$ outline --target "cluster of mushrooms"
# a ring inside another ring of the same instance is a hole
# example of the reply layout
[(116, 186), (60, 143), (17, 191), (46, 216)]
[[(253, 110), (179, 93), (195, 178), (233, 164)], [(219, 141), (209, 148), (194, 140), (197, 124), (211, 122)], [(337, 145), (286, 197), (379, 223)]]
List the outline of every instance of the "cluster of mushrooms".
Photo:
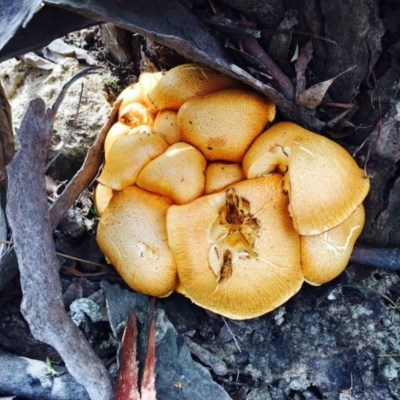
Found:
[(208, 67), (197, 64), (184, 64), (164, 73), (143, 73), (136, 84), (129, 86), (120, 95), (121, 103), (118, 120), (109, 131), (105, 144), (105, 163), (94, 194), (95, 205), (100, 217), (97, 240), (108, 261), (113, 264), (127, 284), (135, 290), (149, 295), (163, 297), (176, 290), (200, 306), (233, 319), (246, 319), (259, 316), (276, 308), (298, 292), (303, 282), (319, 285), (337, 277), (347, 265), (353, 246), (363, 227), (365, 218), (362, 202), (369, 191), (369, 181), (347, 151), (332, 141), (290, 122), (279, 122), (264, 130), (275, 118), (275, 105), (262, 95), (234, 79)]

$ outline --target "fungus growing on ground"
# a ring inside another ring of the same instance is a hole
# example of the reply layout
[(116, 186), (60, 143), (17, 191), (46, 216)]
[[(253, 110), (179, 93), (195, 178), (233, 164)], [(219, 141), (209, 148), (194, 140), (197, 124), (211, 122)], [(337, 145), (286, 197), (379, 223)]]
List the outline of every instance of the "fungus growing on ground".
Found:
[(127, 284), (135, 290), (153, 296), (166, 296), (172, 291), (176, 284), (176, 269), (174, 260), (167, 244), (166, 219), (166, 213), (173, 201), (165, 197), (150, 193), (134, 186), (115, 193), (100, 220), (97, 233), (97, 242), (110, 263), (114, 266)]
[(334, 142), (322, 136), (311, 132), (291, 122), (281, 122), (273, 126), (256, 139), (246, 154), (243, 160), (243, 169), (248, 179), (269, 174), (276, 169), (285, 174), (285, 188), (288, 192), (290, 201), (289, 209), (296, 230), (303, 236), (314, 235), (322, 233), (337, 226), (350, 216), (363, 201), (369, 190), (369, 181), (350, 155), (346, 150)]
[(202, 197), (185, 205), (171, 206), (167, 213), (168, 243), (176, 262), (179, 279), (179, 291), (200, 306), (230, 318), (243, 319), (256, 317), (274, 309), (294, 295), (300, 288), (304, 279), (300, 264), (300, 248), (299, 237), (287, 212), (288, 200), (282, 189), (282, 176), (275, 174), (267, 177), (244, 181), (231, 186), (229, 190)]
[(340, 274), (348, 262), (353, 246), (363, 227), (365, 218), (362, 203), (369, 189), (369, 182), (348, 152), (332, 141), (289, 122), (281, 122), (266, 130), (266, 125), (274, 119), (276, 106), (261, 95), (233, 79), (200, 64), (185, 64), (162, 74), (141, 74), (139, 81), (121, 94), (122, 104), (120, 119), (111, 129), (105, 141), (106, 161), (95, 192), (95, 204), (101, 218), (98, 230), (98, 243), (110, 263), (114, 265), (128, 285), (137, 291), (156, 296), (165, 296), (174, 290), (188, 297), (198, 305), (230, 318), (245, 319), (259, 316), (280, 306), (299, 290), (304, 280), (314, 285), (325, 283)]

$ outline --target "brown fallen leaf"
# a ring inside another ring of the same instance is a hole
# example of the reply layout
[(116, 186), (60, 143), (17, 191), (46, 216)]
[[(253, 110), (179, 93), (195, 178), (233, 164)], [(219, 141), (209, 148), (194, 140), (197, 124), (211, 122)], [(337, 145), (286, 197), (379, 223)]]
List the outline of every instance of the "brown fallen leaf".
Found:
[(296, 99), (296, 104), (303, 107), (308, 109), (313, 110), (319, 105), (320, 105), (327, 91), (331, 85), (337, 78), (355, 68), (357, 66), (353, 66), (345, 71), (330, 79), (319, 83), (305, 90), (298, 95)]

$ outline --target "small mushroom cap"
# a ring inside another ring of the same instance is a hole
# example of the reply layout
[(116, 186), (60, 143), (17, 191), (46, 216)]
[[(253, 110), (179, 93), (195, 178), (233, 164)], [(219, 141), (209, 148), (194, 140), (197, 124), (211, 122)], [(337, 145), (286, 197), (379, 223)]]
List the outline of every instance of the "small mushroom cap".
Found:
[(217, 192), (222, 190), (233, 184), (241, 181), (246, 179), (242, 168), (240, 164), (236, 164), (219, 162), (209, 162), (206, 168), (206, 181), (205, 185), (204, 194), (209, 194)]
[(93, 197), (94, 207), (96, 211), (99, 216), (102, 216), (110, 201), (113, 196), (114, 192), (112, 189), (99, 183), (100, 184), (97, 184), (94, 190)]
[(148, 72), (144, 72), (140, 74), (139, 79), (139, 83), (144, 104), (152, 111), (156, 111), (156, 109), (153, 104), (150, 100), (148, 96), (149, 92), (153, 89), (163, 76), (163, 72), (156, 72), (152, 73)]
[(150, 193), (132, 185), (120, 192), (115, 193), (101, 219), (97, 230), (97, 241), (100, 248), (110, 262), (116, 269), (127, 284), (135, 290), (148, 295), (162, 297), (168, 295), (175, 287), (177, 278), (175, 263), (167, 244), (167, 235), (165, 223), (167, 211), (172, 201), (162, 196)]
[(362, 204), (346, 220), (336, 227), (324, 233), (314, 236), (303, 236), (300, 238), (301, 246), (301, 262), (304, 275), (307, 282), (313, 285), (320, 285), (329, 281), (337, 277), (346, 267), (350, 258), (355, 242), (361, 233), (365, 222), (365, 212)]
[(158, 112), (154, 124), (154, 132), (166, 141), (170, 145), (181, 141), (181, 136), (178, 128), (177, 117), (177, 112), (170, 110), (163, 110)]
[(285, 187), (288, 191), (290, 200), (289, 209), (296, 230), (303, 236), (316, 235), (331, 229), (347, 219), (363, 201), (369, 190), (369, 181), (348, 152), (338, 144), (320, 135), (311, 132), (291, 122), (281, 122), (271, 127), (256, 139), (246, 154), (243, 160), (243, 169), (248, 179), (273, 172), (276, 165), (280, 164), (286, 172), (285, 177)]
[(180, 282), (178, 289), (197, 304), (212, 311), (233, 319), (245, 319), (259, 316), (274, 309), (284, 303), (300, 289), (304, 279), (300, 264), (300, 249), (299, 236), (294, 229), (287, 211), (288, 199), (283, 192), (281, 175), (275, 174), (270, 176), (241, 182), (233, 185), (229, 190), (199, 198), (185, 205), (172, 205), (167, 212), (168, 243), (176, 262)]
[(121, 190), (134, 184), (139, 173), (146, 164), (161, 154), (168, 148), (168, 144), (162, 139), (151, 131), (150, 127), (137, 127), (133, 133), (118, 138), (114, 143), (109, 151), (106, 161), (101, 174), (97, 180), (102, 184), (116, 190)]
[(168, 71), (149, 94), (148, 96), (151, 102), (157, 109), (162, 110), (164, 109), (177, 110), (188, 100), (194, 97), (204, 95), (228, 88), (239, 87), (243, 87), (242, 83), (232, 78), (213, 69), (199, 64), (191, 63), (178, 66)]
[(155, 117), (153, 113), (148, 110), (143, 104), (139, 103), (130, 103), (123, 108), (119, 112), (119, 116), (118, 121), (133, 128), (142, 125), (146, 125), (153, 126)]
[(108, 155), (110, 149), (117, 138), (127, 135), (128, 133), (132, 128), (129, 126), (120, 122), (115, 122), (117, 123), (113, 124), (108, 133), (105, 139), (104, 145), (105, 157), (107, 159)]
[(120, 110), (121, 110), (126, 106), (131, 103), (143, 103), (143, 99), (142, 95), (141, 88), (138, 82), (137, 82), (125, 88), (119, 95), (117, 99), (117, 100), (121, 100), (122, 98), (122, 102), (120, 106)]
[(222, 160), (233, 162), (241, 162), (244, 155), (252, 142), (263, 130), (268, 122), (273, 120), (275, 115), (275, 105), (260, 94), (251, 90), (237, 89), (229, 89), (188, 100), (178, 111), (178, 126), (181, 134), (182, 140), (193, 145), (199, 149), (209, 161)]
[(177, 204), (184, 204), (189, 202), (202, 195), (204, 190), (205, 180), (204, 172), (206, 165), (206, 161), (202, 153), (192, 146), (186, 143), (178, 142), (170, 147), (162, 154), (146, 165), (137, 177), (136, 184), (144, 189), (169, 197)]

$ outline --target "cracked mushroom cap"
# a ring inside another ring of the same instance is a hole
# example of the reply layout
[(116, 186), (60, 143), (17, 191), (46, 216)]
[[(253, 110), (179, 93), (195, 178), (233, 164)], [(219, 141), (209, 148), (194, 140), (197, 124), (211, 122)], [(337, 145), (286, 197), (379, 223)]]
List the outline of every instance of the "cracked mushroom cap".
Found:
[(231, 186), (228, 190), (199, 198), (185, 205), (173, 205), (168, 209), (167, 218), (168, 243), (176, 262), (179, 282), (178, 290), (195, 303), (207, 309), (233, 319), (246, 319), (259, 316), (272, 310), (284, 303), (300, 289), (304, 279), (300, 264), (300, 241), (287, 212), (288, 198), (283, 192), (282, 176), (276, 174), (267, 177), (244, 181)]
[(243, 87), (242, 83), (230, 77), (204, 65), (193, 63), (180, 65), (171, 69), (162, 77), (153, 90), (150, 91), (148, 96), (152, 104), (159, 110), (169, 109), (172, 110), (177, 110), (188, 100), (194, 97), (204, 95), (228, 88), (239, 87)]
[(243, 169), (248, 179), (270, 174), (273, 170), (285, 174), (285, 188), (288, 192), (290, 200), (289, 209), (296, 230), (303, 236), (320, 234), (337, 226), (350, 216), (363, 201), (369, 190), (369, 180), (350, 155), (344, 148), (332, 141), (320, 135), (311, 132), (291, 122), (282, 122), (273, 126), (258, 137), (250, 147), (243, 160)]
[(168, 149), (167, 143), (153, 132), (149, 126), (141, 126), (130, 131), (128, 135), (117, 138), (108, 152), (107, 158), (102, 171), (97, 180), (102, 184), (116, 190), (121, 190), (134, 184), (139, 173), (145, 165)]
[(362, 204), (346, 220), (336, 227), (319, 235), (313, 236), (303, 236), (300, 238), (301, 248), (301, 262), (304, 275), (307, 282), (313, 285), (320, 285), (329, 281), (337, 277), (346, 267), (350, 258), (355, 242), (361, 233), (365, 222), (365, 212)]
[(178, 125), (182, 140), (193, 145), (199, 149), (209, 161), (220, 160), (235, 162), (241, 162), (244, 155), (252, 142), (265, 128), (266, 124), (275, 118), (275, 105), (257, 92), (245, 89), (227, 89), (212, 94), (194, 98), (184, 103), (178, 112)]
[(242, 168), (240, 164), (231, 163), (215, 162), (209, 162), (206, 168), (206, 180), (204, 192), (205, 194), (209, 194), (214, 193), (220, 191), (233, 184), (241, 181), (246, 179)]
[(178, 142), (170, 147), (162, 154), (147, 164), (138, 175), (136, 182), (137, 186), (152, 192), (160, 194), (169, 197), (177, 204), (185, 204), (195, 199), (204, 193), (206, 160), (203, 155), (194, 147), (186, 143)]
[(147, 125), (152, 126), (154, 123), (155, 116), (147, 107), (140, 103), (130, 103), (120, 110), (119, 113), (118, 121), (133, 128), (137, 126), (143, 125)]
[(148, 295), (161, 297), (166, 296), (172, 291), (176, 284), (177, 277), (175, 263), (167, 244), (167, 235), (165, 223), (166, 213), (172, 202), (169, 198), (150, 193), (134, 186), (132, 186), (114, 194), (98, 225), (97, 240), (100, 248), (109, 261), (113, 265), (124, 280), (132, 289)]

